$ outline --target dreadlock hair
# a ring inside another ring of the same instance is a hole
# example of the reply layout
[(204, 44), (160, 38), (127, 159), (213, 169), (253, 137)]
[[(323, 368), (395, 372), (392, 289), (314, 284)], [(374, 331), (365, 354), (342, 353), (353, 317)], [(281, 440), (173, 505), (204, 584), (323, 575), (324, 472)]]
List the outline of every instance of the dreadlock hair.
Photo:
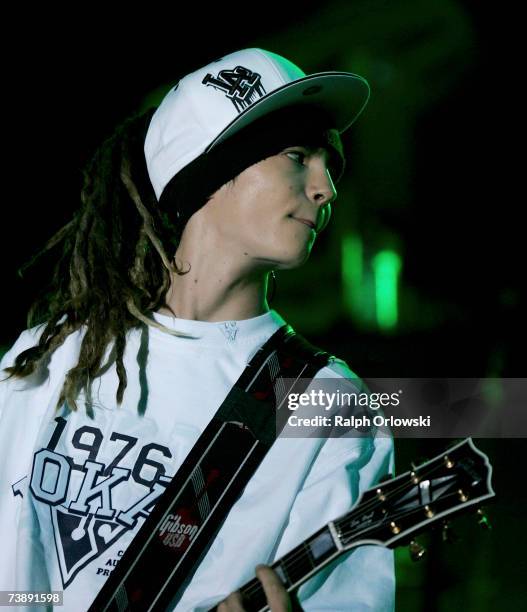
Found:
[[(176, 251), (179, 233), (177, 216), (160, 210), (147, 172), (143, 150), (144, 140), (154, 109), (125, 120), (97, 151), (83, 172), (80, 207), (72, 217), (19, 272), (31, 266), (43, 255), (60, 247), (61, 253), (55, 265), (48, 290), (33, 303), (28, 314), (28, 327), (43, 323), (44, 327), (37, 345), (17, 355), (13, 366), (5, 369), (12, 377), (26, 378), (47, 363), (54, 352), (70, 334), (80, 329), (85, 329), (77, 364), (67, 372), (56, 408), (65, 402), (71, 410), (77, 410), (76, 399), (81, 389), (91, 398), (90, 382), (115, 362), (119, 382), (116, 395), (117, 403), (121, 404), (128, 380), (123, 362), (127, 330), (150, 325), (177, 336), (188, 336), (159, 324), (149, 313), (163, 305), (170, 285), (171, 273), (184, 274), (166, 254)], [(107, 347), (114, 343), (107, 362), (102, 364)]]
[[(119, 383), (116, 394), (117, 403), (121, 405), (127, 382), (124, 358), (127, 332), (133, 328), (153, 326), (175, 336), (194, 337), (162, 326), (150, 314), (164, 304), (170, 286), (172, 273), (185, 274), (167, 254), (176, 252), (184, 228), (191, 215), (207, 202), (215, 191), (228, 180), (232, 180), (247, 167), (291, 144), (307, 143), (328, 148), (336, 178), (342, 174), (345, 163), (340, 137), (336, 129), (328, 129), (331, 121), (321, 109), (301, 106), (281, 109), (255, 122), (221, 144), (208, 154), (203, 154), (177, 173), (163, 190), (158, 202), (149, 177), (143, 150), (146, 134), (155, 109), (126, 120), (98, 150), (84, 172), (80, 207), (71, 220), (53, 236), (39, 253), (23, 266), (24, 270), (45, 254), (61, 246), (61, 254), (56, 264), (47, 293), (35, 301), (28, 314), (28, 326), (45, 323), (37, 345), (20, 353), (12, 367), (5, 369), (13, 377), (24, 378), (46, 366), (51, 356), (70, 334), (82, 328), (85, 333), (81, 343), (78, 363), (67, 373), (57, 404), (57, 409), (65, 402), (70, 409), (77, 410), (76, 399), (80, 391), (86, 391), (86, 411), (92, 417), (91, 382), (115, 363)], [(111, 343), (111, 350), (105, 364), (102, 359)]]

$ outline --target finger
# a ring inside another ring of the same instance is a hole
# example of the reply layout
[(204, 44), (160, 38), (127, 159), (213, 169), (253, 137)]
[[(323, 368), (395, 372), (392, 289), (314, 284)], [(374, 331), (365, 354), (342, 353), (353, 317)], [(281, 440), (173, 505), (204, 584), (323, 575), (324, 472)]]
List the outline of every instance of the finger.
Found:
[(266, 565), (260, 565), (256, 567), (256, 575), (262, 584), (271, 612), (287, 612), (291, 609), (289, 596), (284, 586), (276, 572)]
[(242, 598), (240, 593), (241, 592), (237, 591), (232, 593), (224, 600), (218, 604), (217, 608), (217, 612), (245, 612), (243, 605)]

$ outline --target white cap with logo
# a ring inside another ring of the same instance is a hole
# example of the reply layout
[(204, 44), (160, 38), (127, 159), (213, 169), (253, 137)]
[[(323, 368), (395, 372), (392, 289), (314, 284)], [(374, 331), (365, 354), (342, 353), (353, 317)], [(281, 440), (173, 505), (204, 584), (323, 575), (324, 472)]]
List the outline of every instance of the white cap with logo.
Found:
[(196, 159), (259, 118), (276, 110), (290, 106), (308, 104), (324, 110), (334, 121), (334, 127), (341, 133), (348, 129), (364, 108), (369, 98), (369, 85), (363, 77), (349, 72), (328, 71), (307, 75), (297, 66), (282, 56), (259, 48), (250, 48), (231, 53), (185, 76), (167, 94), (153, 116), (146, 135), (144, 150), (149, 175), (158, 200), (164, 188), (179, 171)]

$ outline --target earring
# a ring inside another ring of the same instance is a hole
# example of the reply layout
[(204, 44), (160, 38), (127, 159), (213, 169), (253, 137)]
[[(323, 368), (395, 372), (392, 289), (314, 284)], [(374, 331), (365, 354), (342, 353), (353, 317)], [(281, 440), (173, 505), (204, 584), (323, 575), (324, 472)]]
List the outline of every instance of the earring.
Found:
[(274, 270), (271, 270), (270, 274), (272, 281), (272, 289), (270, 298), (266, 301), (270, 304), (274, 298), (275, 296), (277, 284), (276, 280), (276, 276)]

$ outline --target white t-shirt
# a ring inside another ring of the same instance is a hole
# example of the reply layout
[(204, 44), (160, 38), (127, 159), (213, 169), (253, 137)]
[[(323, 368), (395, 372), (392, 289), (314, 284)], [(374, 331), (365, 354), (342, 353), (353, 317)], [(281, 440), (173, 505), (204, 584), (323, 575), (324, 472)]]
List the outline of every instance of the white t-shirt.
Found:
[[(83, 331), (72, 333), (53, 355), (46, 371), (26, 379), (10, 379), (0, 383), (0, 590), (64, 591), (64, 612), (86, 611), (149, 513), (144, 508), (158, 476), (172, 477), (256, 351), (285, 321), (274, 310), (263, 315), (242, 321), (210, 322), (183, 320), (155, 313), (155, 318), (165, 325), (200, 337), (189, 339), (172, 336), (155, 328), (129, 331), (124, 360), (128, 381), (121, 407), (116, 404), (117, 377), (114, 365), (93, 383), (93, 419), (86, 414), (83, 394), (79, 398), (77, 412), (55, 407), (66, 372), (77, 363)], [(367, 438), (278, 438), (234, 506), (176, 608), (175, 612), (207, 610), (253, 577), (256, 564), (274, 562), (325, 524), (350, 510), (361, 493), (388, 472), (393, 473), (393, 441), (385, 437)], [(367, 545), (342, 556), (302, 586), (299, 599), (305, 611), (386, 611), (394, 609), (394, 579), (393, 552), (382, 547)], [(36, 343), (41, 327), (25, 331), (2, 360), (1, 368), (9, 366), (20, 352)], [(335, 360), (316, 375), (323, 378), (356, 377), (342, 361)]]

